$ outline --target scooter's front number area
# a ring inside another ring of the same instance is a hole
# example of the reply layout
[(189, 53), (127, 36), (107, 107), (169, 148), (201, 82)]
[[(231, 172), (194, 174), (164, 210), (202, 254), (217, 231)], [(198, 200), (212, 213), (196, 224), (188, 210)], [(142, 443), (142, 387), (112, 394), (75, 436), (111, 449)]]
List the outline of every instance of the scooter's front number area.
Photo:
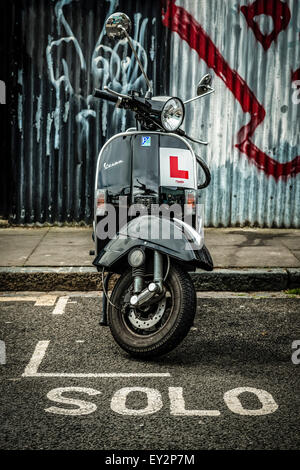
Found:
[(132, 309), (125, 300), (128, 299), (128, 291), (132, 283), (132, 272), (128, 271), (120, 277), (112, 292), (111, 301), (113, 305), (109, 304), (108, 321), (112, 335), (121, 348), (132, 355), (139, 358), (152, 358), (166, 353), (172, 350), (184, 339), (193, 323), (196, 309), (196, 301), (194, 287), (189, 275), (176, 264), (172, 264), (167, 279), (164, 284), (165, 289), (163, 298), (144, 309)]

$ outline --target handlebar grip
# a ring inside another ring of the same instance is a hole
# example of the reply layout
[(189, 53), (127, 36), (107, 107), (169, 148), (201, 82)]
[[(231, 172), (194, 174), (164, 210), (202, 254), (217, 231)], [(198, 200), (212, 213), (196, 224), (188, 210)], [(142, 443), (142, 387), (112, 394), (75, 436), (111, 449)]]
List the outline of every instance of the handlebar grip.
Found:
[(94, 89), (93, 95), (94, 97), (99, 98), (116, 103), (118, 101), (118, 97), (111, 94), (105, 91), (97, 89)]

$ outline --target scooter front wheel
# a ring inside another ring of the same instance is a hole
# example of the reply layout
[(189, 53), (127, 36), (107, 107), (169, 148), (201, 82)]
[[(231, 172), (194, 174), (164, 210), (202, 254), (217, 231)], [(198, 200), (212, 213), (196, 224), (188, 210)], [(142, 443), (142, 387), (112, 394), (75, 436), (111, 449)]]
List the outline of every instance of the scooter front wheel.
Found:
[(119, 346), (132, 356), (144, 359), (156, 357), (167, 353), (172, 350), (184, 339), (193, 323), (196, 310), (196, 296), (194, 286), (188, 273), (176, 264), (172, 264), (167, 278), (164, 283), (164, 292), (155, 300), (139, 308), (133, 309), (129, 302), (132, 291), (133, 280), (131, 270), (125, 272), (119, 279), (113, 289), (108, 312), (108, 322), (112, 335)]

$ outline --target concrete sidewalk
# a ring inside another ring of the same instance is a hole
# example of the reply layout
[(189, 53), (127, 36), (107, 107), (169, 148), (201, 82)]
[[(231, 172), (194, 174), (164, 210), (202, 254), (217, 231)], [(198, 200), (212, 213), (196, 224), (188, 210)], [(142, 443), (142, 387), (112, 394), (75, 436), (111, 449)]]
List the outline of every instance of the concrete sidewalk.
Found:
[[(89, 255), (89, 250), (94, 248), (91, 228), (49, 227), (45, 228), (0, 228), (0, 290), (6, 289), (21, 290), (22, 286), (33, 289), (32, 283), (37, 283), (35, 290), (49, 290), (53, 288), (77, 288), (85, 286), (87, 290), (93, 287), (99, 288), (100, 284), (99, 276), (92, 264), (93, 257)], [(205, 243), (211, 252), (216, 270), (211, 273), (196, 272), (193, 276), (194, 280), (199, 290), (211, 289), (212, 285), (219, 290), (224, 290), (224, 276), (234, 276), (233, 283), (240, 283), (244, 287), (249, 287), (249, 279), (255, 277), (258, 289), (263, 282), (267, 291), (268, 282), (273, 282), (271, 278), (276, 279), (276, 290), (300, 284), (300, 230), (292, 229), (268, 229), (236, 228), (220, 229), (206, 228), (205, 233)], [(71, 282), (69, 287), (63, 282), (62, 275)], [(249, 276), (246, 285), (241, 281)], [(26, 276), (31, 283), (23, 283)], [(250, 290), (254, 287), (250, 281)], [(240, 287), (236, 285), (235, 291)], [(209, 284), (206, 288), (205, 282)]]

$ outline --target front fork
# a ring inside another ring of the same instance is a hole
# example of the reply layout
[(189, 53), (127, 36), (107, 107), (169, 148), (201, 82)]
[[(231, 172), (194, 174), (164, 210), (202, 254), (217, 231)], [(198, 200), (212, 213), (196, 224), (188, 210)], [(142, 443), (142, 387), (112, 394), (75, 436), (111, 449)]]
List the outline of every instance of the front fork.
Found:
[(156, 283), (159, 289), (159, 292), (162, 292), (163, 288), (163, 256), (159, 251), (155, 251), (154, 254), (154, 283)]
[[(134, 295), (130, 299), (130, 303), (133, 308), (144, 304), (155, 296), (155, 294), (162, 293), (163, 289), (163, 256), (159, 251), (154, 251), (154, 281), (149, 284), (147, 288), (143, 290), (145, 273), (145, 266), (138, 268), (132, 268), (132, 272), (134, 283)], [(103, 286), (102, 309), (100, 320), (100, 325), (107, 326), (107, 296), (109, 280), (113, 273), (109, 272), (103, 280)]]
[(145, 276), (144, 265), (140, 268), (133, 268), (132, 272), (134, 281), (134, 295), (130, 299), (130, 305), (133, 307), (141, 306), (147, 302), (158, 293), (161, 293), (163, 290), (163, 256), (159, 251), (154, 251), (154, 282), (151, 282), (146, 289), (142, 290), (144, 283), (144, 274)]

